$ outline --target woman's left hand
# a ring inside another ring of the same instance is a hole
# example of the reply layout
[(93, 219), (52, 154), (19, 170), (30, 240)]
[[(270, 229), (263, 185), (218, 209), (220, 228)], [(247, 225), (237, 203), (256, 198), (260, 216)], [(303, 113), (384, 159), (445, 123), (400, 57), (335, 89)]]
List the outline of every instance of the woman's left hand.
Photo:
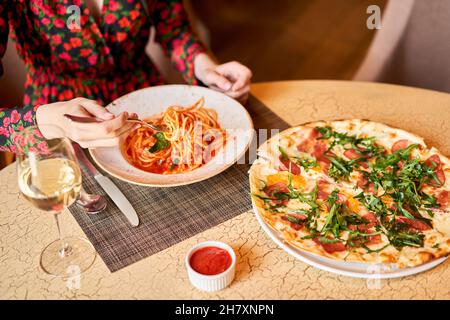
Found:
[(235, 61), (222, 64), (219, 65), (213, 62), (211, 58), (205, 54), (201, 54), (195, 58), (195, 71), (196, 77), (209, 87), (215, 90), (220, 91), (244, 104), (247, 101), (250, 90), (250, 86), (252, 73), (248, 68), (240, 63)]

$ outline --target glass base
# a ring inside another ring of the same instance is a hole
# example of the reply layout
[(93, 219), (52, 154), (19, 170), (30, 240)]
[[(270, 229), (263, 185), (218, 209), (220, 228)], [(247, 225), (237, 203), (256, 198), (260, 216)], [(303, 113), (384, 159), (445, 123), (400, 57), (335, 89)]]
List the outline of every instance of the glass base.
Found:
[(72, 277), (77, 276), (89, 269), (94, 263), (96, 256), (96, 251), (90, 242), (86, 239), (79, 237), (68, 237), (54, 241), (45, 247), (40, 256), (40, 266), (45, 273), (58, 277)]

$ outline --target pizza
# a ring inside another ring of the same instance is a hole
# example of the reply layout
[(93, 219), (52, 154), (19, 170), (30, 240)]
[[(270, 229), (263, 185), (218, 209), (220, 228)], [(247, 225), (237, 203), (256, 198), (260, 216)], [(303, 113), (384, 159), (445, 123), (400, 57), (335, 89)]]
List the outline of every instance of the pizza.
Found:
[(450, 254), (450, 160), (434, 148), (429, 148), (421, 137), (405, 131), (372, 121), (353, 119), (336, 121), (322, 121), (306, 124), (288, 129), (267, 141), (258, 150), (258, 158), (250, 168), (250, 179), (252, 199), (256, 213), (287, 243), (301, 250), (342, 261), (366, 263), (393, 263), (399, 268), (416, 266)]

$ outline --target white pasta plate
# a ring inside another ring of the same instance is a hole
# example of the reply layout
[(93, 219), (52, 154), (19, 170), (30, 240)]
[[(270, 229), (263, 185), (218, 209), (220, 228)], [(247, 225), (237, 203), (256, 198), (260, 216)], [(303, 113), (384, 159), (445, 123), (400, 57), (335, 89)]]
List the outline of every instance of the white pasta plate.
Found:
[(170, 106), (176, 105), (181, 106), (190, 106), (203, 97), (205, 107), (214, 110), (217, 114), (217, 119), (221, 127), (226, 130), (227, 141), (224, 147), (206, 164), (194, 170), (181, 173), (169, 174), (159, 174), (147, 172), (132, 165), (126, 160), (120, 146), (115, 147), (91, 149), (90, 153), (97, 165), (114, 177), (134, 184), (158, 187), (169, 187), (190, 184), (210, 178), (224, 171), (245, 155), (253, 136), (253, 123), (247, 110), (238, 102), (222, 93), (203, 87), (183, 85), (166, 85), (147, 88), (132, 92), (119, 98), (106, 107), (111, 113), (116, 114), (126, 111), (130, 113), (135, 113), (142, 119), (161, 114)]

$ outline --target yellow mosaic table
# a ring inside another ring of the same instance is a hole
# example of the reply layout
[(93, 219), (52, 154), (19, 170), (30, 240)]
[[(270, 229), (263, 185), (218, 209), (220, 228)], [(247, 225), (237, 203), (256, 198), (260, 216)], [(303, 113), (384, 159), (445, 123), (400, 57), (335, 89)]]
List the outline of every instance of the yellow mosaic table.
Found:
[[(450, 299), (450, 259), (432, 270), (417, 275), (399, 279), (383, 280), (378, 284), (362, 279), (349, 278), (318, 270), (294, 259), (276, 246), (262, 230), (250, 210), (235, 218), (114, 273), (110, 273), (101, 259), (97, 258), (94, 266), (77, 281), (66, 282), (60, 279), (53, 279), (39, 269), (39, 255), (44, 246), (56, 238), (56, 229), (53, 218), (33, 208), (19, 196), (14, 164), (0, 171), (0, 299), (369, 299)], [(379, 121), (411, 131), (425, 137), (427, 143), (436, 146), (445, 154), (450, 155), (450, 95), (426, 90), (390, 85), (337, 81), (288, 81), (254, 84), (251, 93), (288, 123), (293, 125), (321, 119), (364, 118)], [(184, 266), (185, 253), (195, 243), (211, 239), (225, 241), (235, 249), (238, 259), (236, 279), (228, 289), (214, 293), (206, 293), (199, 291), (190, 285)], [(83, 235), (82, 231), (70, 214), (66, 212), (61, 217), (63, 232), (67, 235)]]

